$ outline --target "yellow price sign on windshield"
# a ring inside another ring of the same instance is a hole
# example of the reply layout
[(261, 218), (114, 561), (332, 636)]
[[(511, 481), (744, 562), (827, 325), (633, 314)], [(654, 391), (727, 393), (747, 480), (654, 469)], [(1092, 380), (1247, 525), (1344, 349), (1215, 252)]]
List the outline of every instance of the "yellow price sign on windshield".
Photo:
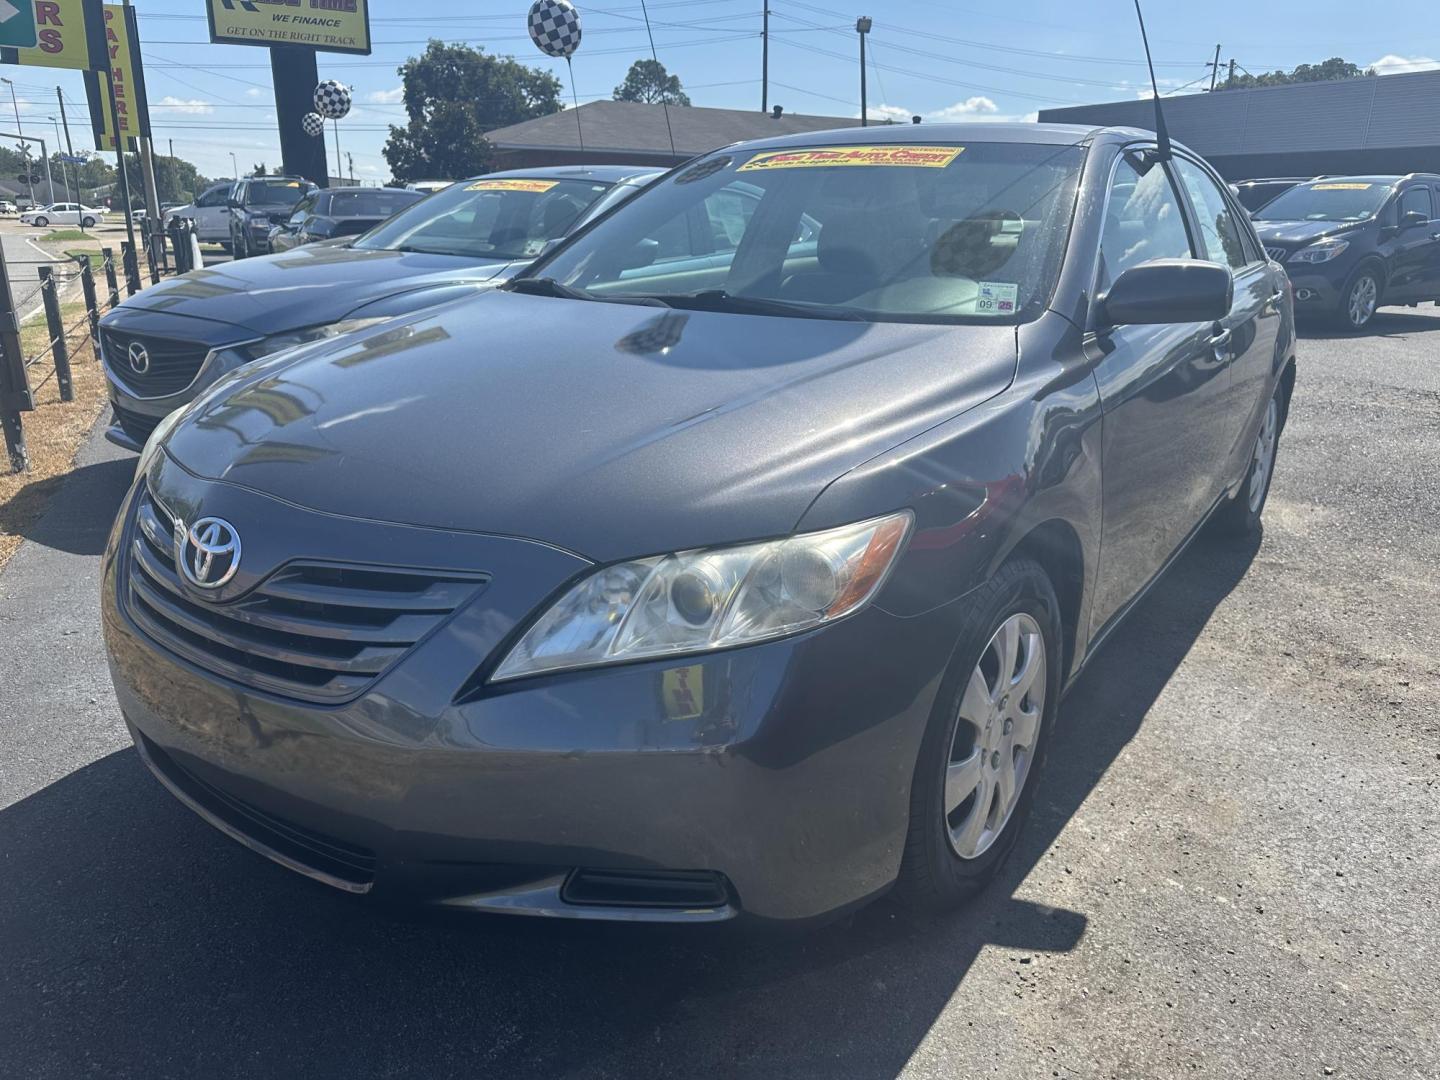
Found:
[(538, 193), (546, 192), (557, 186), (559, 181), (549, 180), (511, 179), (498, 180), (481, 180), (467, 186), (465, 190), (470, 191), (514, 191)]
[(822, 148), (814, 148), (758, 154), (738, 168), (737, 172), (803, 168), (872, 166), (942, 168), (951, 164), (963, 151), (964, 147), (930, 145), (889, 145)]
[(1335, 183), (1326, 183), (1313, 185), (1311, 190), (1318, 191), (1343, 190), (1367, 190), (1375, 185), (1368, 183), (1346, 182), (1339, 182)]

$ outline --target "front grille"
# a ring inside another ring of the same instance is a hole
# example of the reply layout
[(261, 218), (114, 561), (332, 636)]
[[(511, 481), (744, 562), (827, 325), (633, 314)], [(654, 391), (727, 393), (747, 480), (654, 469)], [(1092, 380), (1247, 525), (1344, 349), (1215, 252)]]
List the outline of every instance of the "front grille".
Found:
[(356, 892), (367, 891), (374, 881), (377, 858), (374, 851), (295, 824), (261, 809), (207, 782), (182, 766), (147, 737), (138, 733), (144, 755), (165, 780), (208, 813), (239, 834), (304, 867), (317, 871), (332, 883)]
[[(102, 329), (102, 346), (108, 367), (115, 378), (139, 397), (161, 397), (184, 390), (194, 381), (209, 352), (208, 346), (198, 343), (121, 333), (110, 329)], [(144, 372), (137, 372), (130, 361), (129, 350), (136, 342), (144, 348), (148, 357), (148, 366)]]
[(175, 562), (174, 520), (147, 490), (137, 501), (137, 521), (130, 541), (125, 590), (128, 613), (148, 636), (177, 655), (219, 675), (267, 692), (318, 703), (335, 703), (358, 695), (483, 586), (485, 576), (411, 569), (347, 565), (307, 561), (288, 562), (240, 598), (219, 604), (197, 596), (182, 581)]
[(1281, 247), (1267, 247), (1265, 250), (1268, 257), (1274, 261), (1283, 263), (1287, 256), (1287, 252), (1285, 248)]

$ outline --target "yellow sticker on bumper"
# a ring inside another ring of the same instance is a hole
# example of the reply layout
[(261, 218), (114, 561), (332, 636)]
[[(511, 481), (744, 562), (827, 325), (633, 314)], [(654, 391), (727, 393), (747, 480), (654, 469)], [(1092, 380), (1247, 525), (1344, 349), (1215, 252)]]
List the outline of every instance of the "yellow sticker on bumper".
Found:
[(527, 179), (497, 179), (478, 181), (467, 186), (466, 191), (516, 191), (538, 193), (547, 192), (557, 185), (559, 181), (551, 180)]
[(1341, 190), (1368, 190), (1374, 185), (1370, 183), (1345, 182), (1341, 183), (1325, 183), (1313, 185), (1310, 190), (1320, 191)]
[(758, 154), (740, 167), (737, 172), (798, 168), (872, 166), (945, 168), (963, 152), (964, 147), (925, 145), (889, 145), (824, 148), (813, 148)]

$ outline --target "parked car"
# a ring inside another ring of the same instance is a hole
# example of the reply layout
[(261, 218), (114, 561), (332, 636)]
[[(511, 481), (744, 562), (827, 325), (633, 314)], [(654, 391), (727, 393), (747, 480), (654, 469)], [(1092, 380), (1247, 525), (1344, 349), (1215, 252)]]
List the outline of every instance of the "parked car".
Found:
[(491, 174), (419, 202), (362, 237), (322, 241), (286, 252), (167, 279), (136, 294), (102, 319), (101, 350), (115, 421), (106, 435), (114, 443), (138, 451), (157, 423), (235, 367), (275, 351), (316, 338), (335, 335), (366, 320), (394, 317), (498, 283), (533, 259), (551, 240), (577, 229), (636, 192), (660, 172), (631, 166), (566, 167)]
[(92, 228), (104, 219), (105, 211), (77, 203), (55, 203), (36, 209), (26, 211), (19, 216), (22, 224), (43, 227), (54, 225), (76, 225), (86, 228)]
[[(1282, 269), (1266, 259), (1246, 215), (1211, 168), (1181, 147), (1167, 164), (1138, 131), (1032, 125), (930, 125), (820, 132), (728, 147), (680, 168), (562, 244), (503, 287), (259, 361), (166, 420), (145, 451), (104, 561), (103, 622), (118, 698), (143, 760), (176, 796), (230, 836), (287, 866), (340, 889), (466, 910), (671, 922), (808, 919), (892, 890), (919, 907), (957, 903), (995, 876), (1041, 788), (1058, 702), (1114, 627), (1207, 522), (1241, 534), (1258, 530), (1295, 372), (1292, 306)], [(402, 225), (446, 192), (370, 234), (435, 238)]]
[(7, 200), (0, 200), (0, 214), (9, 215), (14, 215), (19, 213), (18, 207), (13, 201)]
[(432, 194), (452, 186), (456, 182), (444, 180), (423, 180), (405, 184), (406, 190), (416, 191), (426, 194)]
[(1328, 177), (1303, 184), (1276, 198), (1254, 215), (1255, 226), (1272, 259), (1285, 264), (1294, 287), (1299, 313), (1325, 315), (1347, 330), (1358, 331), (1368, 326), (1380, 306), (1440, 302), (1440, 175), (1416, 173), (1403, 176)]
[(270, 230), (275, 219), (288, 217), (298, 203), (319, 188), (311, 182), (298, 178), (267, 176), (247, 178), (236, 183), (229, 196), (230, 224), (230, 247), (235, 259), (241, 259), (268, 253)]
[(231, 239), (229, 201), (230, 194), (235, 186), (235, 181), (223, 181), (208, 188), (192, 203), (183, 205), (166, 212), (163, 216), (166, 223), (173, 217), (185, 218), (192, 221), (198, 237), (202, 243), (218, 243), (230, 251)]
[(271, 251), (285, 251), (311, 242), (361, 235), (398, 211), (426, 197), (423, 193), (397, 188), (344, 187), (313, 191), (298, 203), (286, 218), (273, 217), (268, 243)]
[(1279, 195), (1313, 178), (1305, 177), (1293, 178), (1258, 178), (1239, 181), (1231, 185), (1232, 190), (1243, 207), (1251, 213), (1259, 209)]

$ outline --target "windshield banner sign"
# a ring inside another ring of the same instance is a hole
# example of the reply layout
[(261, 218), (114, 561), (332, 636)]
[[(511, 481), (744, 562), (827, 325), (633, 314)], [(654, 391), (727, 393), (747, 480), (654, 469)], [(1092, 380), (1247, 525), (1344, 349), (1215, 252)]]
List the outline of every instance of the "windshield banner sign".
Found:
[(929, 145), (887, 145), (809, 149), (758, 154), (738, 168), (737, 172), (798, 168), (876, 166), (945, 168), (963, 152), (963, 147)]

